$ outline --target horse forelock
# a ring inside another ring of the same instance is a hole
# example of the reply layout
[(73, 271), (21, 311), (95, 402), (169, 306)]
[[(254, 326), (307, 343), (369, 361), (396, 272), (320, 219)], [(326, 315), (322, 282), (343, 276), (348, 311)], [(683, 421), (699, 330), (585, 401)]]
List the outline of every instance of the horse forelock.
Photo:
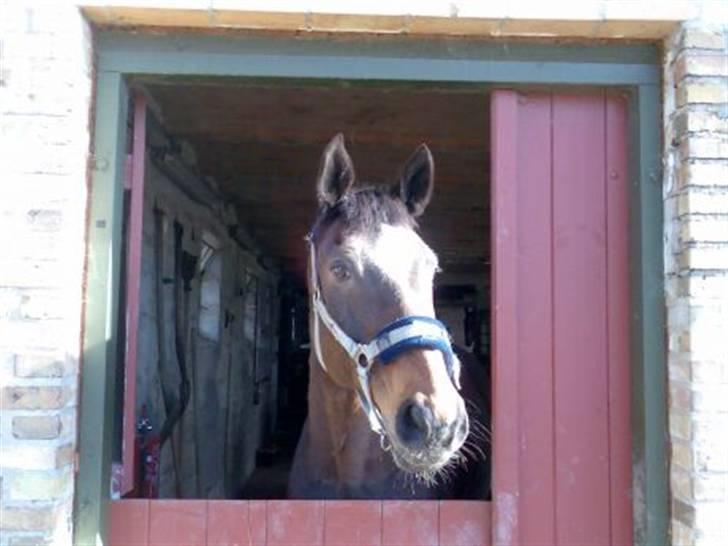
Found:
[(402, 226), (414, 229), (418, 227), (415, 219), (408, 211), (404, 203), (399, 199), (391, 194), (391, 188), (383, 186), (373, 186), (359, 189), (348, 193), (334, 205), (324, 205), (320, 207), (317, 216), (310, 233), (313, 242), (317, 242), (322, 232), (337, 221), (341, 222), (343, 232), (348, 234), (353, 233), (374, 236), (378, 234), (382, 225)]

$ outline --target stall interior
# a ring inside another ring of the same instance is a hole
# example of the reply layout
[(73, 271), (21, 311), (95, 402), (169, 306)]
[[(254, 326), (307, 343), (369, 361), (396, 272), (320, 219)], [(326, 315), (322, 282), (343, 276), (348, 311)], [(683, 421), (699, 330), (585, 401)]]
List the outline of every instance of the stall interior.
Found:
[[(435, 192), (430, 207), (419, 223), (423, 238), (438, 254), (442, 272), (436, 277), (435, 298), (438, 317), (449, 327), (454, 342), (474, 354), (480, 364), (484, 383), (489, 377), (489, 126), (487, 89), (472, 86), (379, 82), (149, 78), (133, 82), (148, 102), (136, 408), (140, 470), (135, 495), (168, 498), (284, 498), (292, 455), (306, 415), (309, 340), (305, 236), (316, 213), (315, 181), (322, 149), (335, 133), (343, 133), (361, 181), (394, 182), (404, 161), (424, 141), (435, 158)], [(479, 417), (487, 425), (487, 406)], [(481, 450), (490, 452), (486, 440)]]

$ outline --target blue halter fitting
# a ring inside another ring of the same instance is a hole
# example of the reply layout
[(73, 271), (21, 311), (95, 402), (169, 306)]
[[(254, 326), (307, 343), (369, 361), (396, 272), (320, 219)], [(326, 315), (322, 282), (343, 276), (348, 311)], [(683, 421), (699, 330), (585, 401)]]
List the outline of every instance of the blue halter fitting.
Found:
[(383, 328), (367, 346), (374, 346), (377, 352), (373, 355), (373, 359), (377, 359), (384, 365), (388, 364), (407, 351), (418, 349), (425, 349), (438, 350), (443, 354), (449, 375), (453, 375), (452, 367), (455, 357), (451, 344), (450, 337), (445, 325), (435, 318), (424, 316), (411, 315), (398, 319)]
[(411, 315), (398, 319), (383, 328), (369, 343), (361, 344), (352, 339), (329, 314), (321, 295), (316, 266), (316, 253), (313, 241), (309, 237), (310, 255), (310, 286), (312, 298), (312, 310), (314, 314), (312, 342), (318, 362), (325, 371), (327, 370), (321, 351), (320, 343), (319, 322), (323, 322), (331, 334), (357, 365), (356, 369), (359, 382), (358, 394), (360, 402), (368, 418), (372, 430), (384, 436), (385, 432), (383, 419), (373, 400), (369, 383), (372, 366), (376, 360), (385, 366), (407, 351), (427, 349), (440, 351), (444, 358), (448, 374), (455, 386), (459, 389), (460, 363), (453, 351), (449, 334), (444, 324), (433, 317)]

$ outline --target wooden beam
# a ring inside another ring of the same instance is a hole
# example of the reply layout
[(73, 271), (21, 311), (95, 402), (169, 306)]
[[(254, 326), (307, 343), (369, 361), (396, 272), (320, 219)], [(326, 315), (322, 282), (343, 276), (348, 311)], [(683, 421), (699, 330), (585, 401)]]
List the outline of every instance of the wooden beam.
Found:
[(634, 516), (636, 542), (650, 546), (667, 544), (669, 525), (667, 439), (667, 386), (665, 333), (665, 295), (664, 290), (661, 132), (655, 129), (660, 123), (660, 86), (645, 85), (639, 87), (633, 95), (630, 119), (631, 153), (630, 162), (630, 220), (631, 226), (630, 239), (632, 306), (631, 358), (633, 374), (632, 413), (634, 477), (635, 498), (644, 500), (644, 511), (637, 507)]
[(409, 39), (388, 40), (342, 40), (332, 49), (330, 40), (316, 40), (309, 36), (296, 38), (236, 36), (231, 37), (176, 35), (127, 35), (120, 33), (102, 33), (99, 37), (99, 70), (137, 74), (254, 77), (272, 77), (367, 80), (512, 84), (516, 83), (590, 85), (658, 84), (661, 76), (656, 46), (630, 46), (564, 45), (549, 47), (533, 44), (429, 41)]
[(406, 148), (406, 155), (424, 141), (441, 152), (481, 154), (487, 137), (488, 115), (485, 89), (467, 94), (436, 93), (429, 89), (350, 88), (344, 87), (315, 88), (303, 86), (269, 88), (248, 86), (242, 88), (231, 82), (226, 86), (197, 85), (180, 82), (176, 87), (145, 85), (163, 111), (165, 129), (177, 136), (220, 143), (230, 142), (240, 147), (259, 144), (278, 145), (295, 149), (302, 145), (316, 146), (316, 156), (336, 132), (344, 132), (349, 146), (385, 146), (389, 148)]
[(114, 429), (114, 395), (118, 347), (118, 308), (122, 235), (123, 181), (127, 124), (127, 91), (120, 73), (97, 73), (96, 92), (96, 109), (87, 247), (87, 260), (83, 339), (83, 355), (80, 374), (81, 381), (79, 433), (79, 464), (76, 482), (74, 539), (77, 546), (96, 544), (99, 536), (105, 536), (106, 524), (106, 509), (110, 496), (111, 464)]
[(105, 2), (103, 6), (98, 6), (93, 2), (87, 1), (82, 3), (83, 14), (98, 26), (118, 28), (138, 27), (161, 28), (187, 28), (195, 30), (223, 30), (280, 31), (318, 33), (390, 34), (464, 36), (515, 36), (581, 38), (665, 39), (680, 22), (699, 15), (696, 8), (684, 3), (679, 9), (660, 10), (658, 5), (649, 13), (633, 10), (626, 13), (616, 13), (610, 18), (597, 8), (590, 14), (581, 9), (582, 17), (575, 17), (572, 10), (560, 13), (558, 6), (538, 17), (532, 11), (513, 6), (494, 6), (488, 3), (467, 6), (466, 16), (458, 16), (458, 3), (452, 3), (435, 16), (429, 6), (418, 5), (393, 11), (391, 3), (379, 6), (375, 3), (367, 6), (370, 13), (320, 13), (313, 4), (309, 5), (304, 2), (291, 2), (279, 11), (268, 11), (270, 3), (246, 4), (246, 9), (216, 9), (207, 2), (195, 9), (167, 9), (156, 7), (133, 7)]

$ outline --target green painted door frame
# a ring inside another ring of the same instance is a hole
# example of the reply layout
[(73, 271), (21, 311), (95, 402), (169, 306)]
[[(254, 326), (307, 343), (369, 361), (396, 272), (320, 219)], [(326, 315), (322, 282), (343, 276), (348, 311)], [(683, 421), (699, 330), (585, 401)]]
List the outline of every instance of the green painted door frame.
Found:
[(173, 35), (159, 36), (103, 32), (97, 35), (96, 106), (88, 245), (88, 269), (81, 378), (79, 439), (80, 465), (76, 484), (75, 543), (80, 546), (105, 542), (114, 428), (113, 404), (117, 361), (117, 323), (123, 185), (128, 85), (134, 78), (217, 77), (285, 78), (325, 80), (386, 81), (468, 84), (517, 88), (536, 86), (597, 86), (626, 88), (631, 95), (630, 109), (631, 245), (632, 267), (633, 463), (636, 497), (635, 544), (656, 545), (667, 544), (668, 504), (666, 372), (663, 258), (663, 217), (661, 159), (661, 105), (660, 56), (656, 45), (550, 45), (450, 39), (417, 40), (399, 37), (357, 38), (288, 37)]

